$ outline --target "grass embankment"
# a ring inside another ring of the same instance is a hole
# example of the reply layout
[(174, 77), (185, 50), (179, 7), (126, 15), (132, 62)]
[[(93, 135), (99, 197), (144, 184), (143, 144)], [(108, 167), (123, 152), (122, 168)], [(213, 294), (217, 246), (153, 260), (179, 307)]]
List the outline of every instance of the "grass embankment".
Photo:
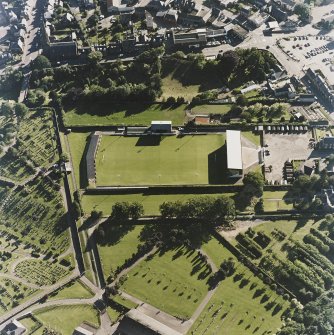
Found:
[(135, 126), (133, 125), (149, 126), (152, 120), (168, 120), (172, 121), (173, 125), (183, 125), (185, 117), (185, 109), (186, 105), (183, 105), (173, 108), (160, 104), (145, 105), (145, 104), (138, 103), (136, 104), (131, 104), (113, 105), (107, 104), (105, 105), (97, 104), (85, 106), (79, 106), (66, 112), (64, 116), (64, 122), (67, 127), (76, 126), (105, 126), (121, 125)]

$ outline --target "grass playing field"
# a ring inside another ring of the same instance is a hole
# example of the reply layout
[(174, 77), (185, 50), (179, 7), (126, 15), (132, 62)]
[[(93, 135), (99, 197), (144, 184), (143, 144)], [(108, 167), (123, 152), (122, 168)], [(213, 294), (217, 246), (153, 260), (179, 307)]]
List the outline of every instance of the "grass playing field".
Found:
[(188, 135), (181, 138), (173, 136), (165, 137), (161, 136), (127, 137), (103, 136), (99, 150), (96, 158), (96, 165), (97, 185), (101, 186), (112, 185), (155, 185), (200, 184), (219, 184), (223, 183), (226, 160), (223, 148), (225, 141), (225, 135), (215, 135), (193, 136)]

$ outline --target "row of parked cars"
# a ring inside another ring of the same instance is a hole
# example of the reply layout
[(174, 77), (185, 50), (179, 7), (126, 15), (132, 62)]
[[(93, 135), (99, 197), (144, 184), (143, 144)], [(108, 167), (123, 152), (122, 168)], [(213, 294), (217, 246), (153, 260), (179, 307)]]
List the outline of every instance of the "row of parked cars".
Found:
[(291, 125), (277, 125), (273, 126), (269, 125), (265, 127), (266, 132), (286, 133), (297, 133), (295, 132), (303, 133), (307, 132), (308, 128), (307, 126), (299, 125), (301, 126)]

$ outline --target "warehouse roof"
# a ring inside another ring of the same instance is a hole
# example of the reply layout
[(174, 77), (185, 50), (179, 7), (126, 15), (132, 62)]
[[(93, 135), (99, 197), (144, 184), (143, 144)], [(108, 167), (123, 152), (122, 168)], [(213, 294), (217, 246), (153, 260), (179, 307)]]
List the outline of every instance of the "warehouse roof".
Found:
[(242, 161), (242, 153), (241, 140), (241, 136), (240, 131), (231, 130), (227, 130), (226, 133), (227, 158), (227, 168), (230, 169), (235, 169), (242, 170), (243, 166)]

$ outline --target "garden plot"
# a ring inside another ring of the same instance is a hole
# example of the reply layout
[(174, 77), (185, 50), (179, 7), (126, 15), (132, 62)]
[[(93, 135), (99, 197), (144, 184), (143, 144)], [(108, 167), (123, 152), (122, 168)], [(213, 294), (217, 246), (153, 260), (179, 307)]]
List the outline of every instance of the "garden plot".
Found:
[(1, 158), (0, 169), (0, 175), (18, 181), (28, 177), (35, 172), (35, 168), (40, 167), (47, 167), (49, 166), (58, 159), (51, 111), (47, 110), (43, 110), (42, 113), (33, 111), (28, 114), (24, 119), (20, 121), (19, 128), (17, 135), (17, 141), (13, 151), (7, 153)]
[(0, 315), (1, 315), (15, 307), (29, 298), (34, 294), (38, 292), (37, 290), (28, 287), (18, 281), (13, 280), (5, 278), (0, 278)]
[(9, 200), (3, 207), (0, 223), (0, 228), (12, 236), (12, 238), (25, 244), (30, 244), (31, 248), (37, 252), (45, 253), (50, 252), (50, 256), (55, 256), (60, 254), (68, 249), (70, 240), (69, 241), (68, 229), (63, 207), (62, 199), (60, 194), (53, 183), (48, 179), (40, 177), (21, 188), (17, 188), (12, 194)]
[(14, 270), (16, 275), (21, 278), (25, 279), (29, 282), (41, 286), (48, 286), (56, 283), (62, 278), (69, 274), (68, 269), (58, 264), (40, 260), (24, 260), (17, 265)]

